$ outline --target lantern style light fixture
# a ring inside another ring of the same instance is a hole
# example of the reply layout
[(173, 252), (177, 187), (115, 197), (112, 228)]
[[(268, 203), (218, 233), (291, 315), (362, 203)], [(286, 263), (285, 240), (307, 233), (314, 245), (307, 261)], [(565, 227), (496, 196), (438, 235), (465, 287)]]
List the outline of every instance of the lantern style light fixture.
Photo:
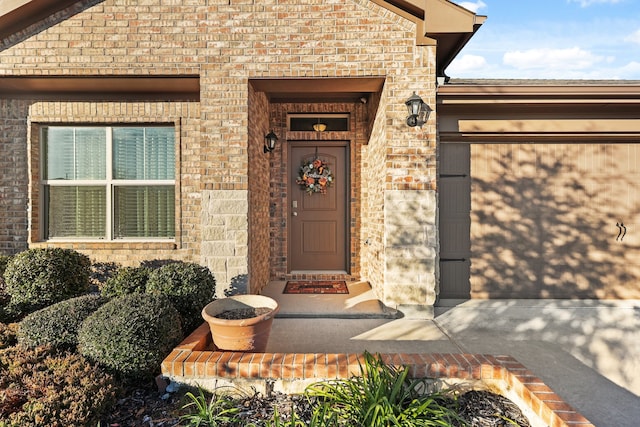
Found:
[(407, 125), (410, 127), (422, 127), (427, 121), (432, 110), (422, 99), (421, 97), (417, 95), (415, 91), (414, 91), (413, 95), (406, 100), (405, 104), (407, 107), (409, 114), (406, 120)]
[(324, 132), (326, 129), (327, 125), (323, 123), (317, 123), (313, 125), (313, 127), (314, 131), (319, 132)]
[(277, 135), (272, 130), (266, 135), (265, 136), (264, 153), (268, 153), (273, 151), (275, 149), (276, 143), (278, 139)]
[(314, 131), (319, 132), (323, 132), (326, 130), (327, 126), (326, 124), (321, 122), (319, 117), (317, 123), (313, 124), (313, 127)]

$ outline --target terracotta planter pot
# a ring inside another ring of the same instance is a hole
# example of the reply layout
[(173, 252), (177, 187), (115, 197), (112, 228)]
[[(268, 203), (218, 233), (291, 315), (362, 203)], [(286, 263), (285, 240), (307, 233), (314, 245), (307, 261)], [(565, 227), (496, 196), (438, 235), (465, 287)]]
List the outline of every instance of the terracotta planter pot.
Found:
[[(279, 309), (278, 303), (274, 299), (259, 295), (237, 295), (216, 300), (203, 307), (202, 316), (209, 325), (214, 343), (218, 349), (230, 351), (265, 352), (273, 319)], [(260, 307), (271, 308), (270, 312), (256, 317), (241, 319), (223, 319), (214, 316), (229, 310), (252, 308)]]

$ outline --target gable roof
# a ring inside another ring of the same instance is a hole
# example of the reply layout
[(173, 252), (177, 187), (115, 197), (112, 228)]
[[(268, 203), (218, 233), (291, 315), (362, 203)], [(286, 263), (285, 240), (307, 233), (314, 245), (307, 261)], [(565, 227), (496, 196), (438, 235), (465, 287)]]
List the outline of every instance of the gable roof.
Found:
[(394, 12), (416, 23), (416, 39), (418, 45), (437, 45), (436, 56), (436, 76), (441, 77), (446, 77), (445, 70), (472, 37), (486, 20), (486, 16), (476, 14), (448, 0), (372, 0), (373, 2)]
[[(484, 22), (487, 17), (478, 15), (447, 0), (370, 0), (373, 2), (411, 21), (416, 23), (416, 43), (420, 45), (430, 45), (437, 46), (436, 60), (437, 64), (436, 76), (445, 76), (444, 71)], [(5, 39), (74, 4), (78, 0), (1, 0), (0, 5), (0, 40)]]

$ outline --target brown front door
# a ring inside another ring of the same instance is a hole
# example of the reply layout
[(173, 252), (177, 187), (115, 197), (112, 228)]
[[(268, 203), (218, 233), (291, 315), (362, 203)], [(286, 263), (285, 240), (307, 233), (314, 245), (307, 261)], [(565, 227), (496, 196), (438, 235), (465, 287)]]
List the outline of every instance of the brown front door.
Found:
[[(318, 146), (308, 142), (294, 142), (290, 144), (289, 167), (289, 210), (290, 214), (289, 229), (289, 271), (347, 271), (347, 248), (349, 240), (347, 221), (347, 190), (349, 183), (347, 160), (348, 146), (346, 142), (328, 143), (324, 141)], [(326, 194), (318, 193), (308, 194), (302, 186), (296, 183), (302, 163), (312, 161), (317, 158), (325, 162), (333, 174), (333, 182), (326, 190)]]

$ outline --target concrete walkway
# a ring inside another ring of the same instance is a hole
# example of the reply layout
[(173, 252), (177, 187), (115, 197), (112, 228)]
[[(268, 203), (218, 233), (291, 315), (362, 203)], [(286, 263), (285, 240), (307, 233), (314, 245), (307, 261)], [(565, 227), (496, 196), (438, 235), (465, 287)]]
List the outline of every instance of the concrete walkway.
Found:
[(281, 316), (275, 319), (267, 352), (368, 352), (440, 353), (455, 352), (512, 355), (537, 375), (560, 396), (598, 427), (640, 427), (640, 301), (470, 300), (457, 305), (445, 303), (436, 309), (436, 318), (429, 319), (390, 318), (396, 313), (381, 306), (364, 286), (350, 288), (350, 295), (282, 295), (282, 282), (276, 282), (263, 291), (281, 302)]

